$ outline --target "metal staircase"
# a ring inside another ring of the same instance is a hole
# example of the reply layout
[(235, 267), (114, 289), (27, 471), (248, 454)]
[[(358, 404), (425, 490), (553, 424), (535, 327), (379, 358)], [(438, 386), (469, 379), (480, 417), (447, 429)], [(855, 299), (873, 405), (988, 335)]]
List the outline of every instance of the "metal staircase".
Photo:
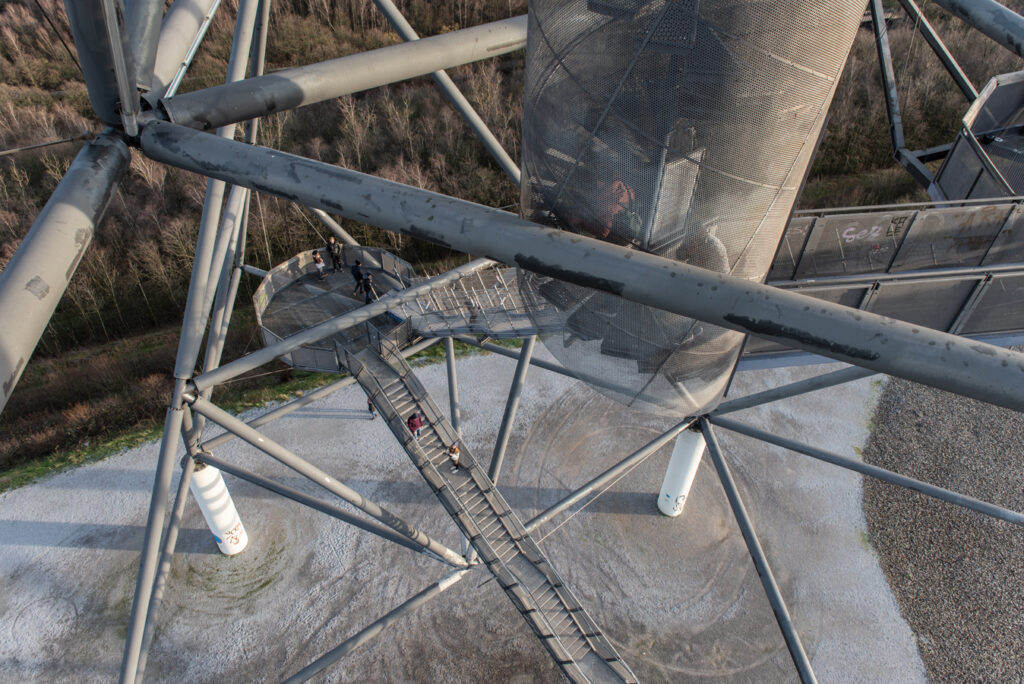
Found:
[[(339, 347), (339, 355), (373, 402), (429, 486), (557, 663), (572, 682), (637, 682), (636, 678), (571, 592), (499, 492), (435, 404), (391, 341), (369, 325), (364, 344)], [(419, 412), (425, 422), (419, 440), (410, 433), (406, 422), (413, 412)], [(458, 472), (451, 473), (447, 447), (458, 441), (461, 452)]]

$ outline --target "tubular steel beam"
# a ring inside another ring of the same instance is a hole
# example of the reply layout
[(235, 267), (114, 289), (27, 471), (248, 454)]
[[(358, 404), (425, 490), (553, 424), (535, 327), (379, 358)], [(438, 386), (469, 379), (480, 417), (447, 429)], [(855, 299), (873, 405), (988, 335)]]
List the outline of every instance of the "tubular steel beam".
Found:
[(716, 436), (707, 421), (702, 418), (701, 428), (705, 438), (708, 452), (713, 461), (720, 480), (768, 599), (802, 682), (806, 684), (816, 682), (814, 673), (767, 560), (726, 463), (722, 455)]
[(926, 187), (934, 181), (934, 174), (906, 148), (892, 59), (884, 16), (884, 10), (881, 0), (870, 0), (869, 4), (875, 36), (876, 46), (885, 96), (894, 156), (921, 185)]
[[(247, 423), (250, 427), (255, 428), (262, 426), (291, 413), (317, 400), (328, 396), (355, 383), (355, 379), (350, 376), (346, 376), (328, 385), (307, 393), (260, 416)], [(202, 443), (203, 451), (210, 451), (236, 438), (235, 433), (225, 432)], [(406, 358), (441, 341), (437, 338), (422, 341), (405, 349), (400, 353)]]
[(431, 73), (440, 70), (508, 53), (523, 48), (526, 41), (526, 16), (514, 18), (331, 60), (309, 66), (287, 69), (236, 84), (227, 84), (176, 96), (161, 102), (172, 122), (203, 130), (211, 130), (229, 124), (330, 99)]
[(348, 639), (291, 677), (285, 680), (285, 684), (293, 684), (306, 681), (336, 662), (353, 650), (377, 636), (385, 629), (405, 614), (423, 605), (443, 592), (463, 578), (473, 568), (468, 568), (454, 571), (409, 599), (370, 625)]
[(319, 209), (314, 208), (313, 211), (341, 242), (351, 246), (360, 246), (360, 244), (338, 223), (327, 213)]
[(471, 254), (478, 254), (543, 275), (609, 292), (627, 299), (842, 361), (1018, 410), (1024, 410), (1024, 355), (873, 314), (703, 269), (584, 236), (532, 224), (512, 214), (315, 161), (215, 137), (169, 123), (153, 121), (146, 126), (140, 138), (143, 152), (158, 161), (209, 175)]
[(172, 95), (177, 89), (201, 42), (222, 0), (175, 0), (165, 16), (161, 29), (151, 88), (144, 97), (154, 107), (162, 97)]
[(280, 342), (263, 348), (218, 368), (195, 377), (192, 382), (200, 390), (218, 384), (271, 361), (278, 357), (306, 344), (315, 343), (329, 336), (385, 313), (401, 303), (411, 301), (434, 289), (444, 286), (476, 270), (491, 265), (489, 260), (477, 259), (418, 285), (403, 290), (390, 293), (369, 304), (288, 337)]
[(138, 133), (139, 97), (136, 84), (135, 66), (124, 23), (125, 19), (121, 0), (100, 0), (103, 8), (104, 24), (108, 39), (107, 43), (111, 52), (115, 80), (118, 92), (118, 108), (124, 131), (130, 137), (135, 137)]
[(536, 334), (525, 339), (523, 345), (509, 392), (503, 417), (489, 467), (488, 476), (492, 483), (496, 484), (504, 458), (518, 406), (523, 386), (532, 356), (536, 341)]
[(904, 10), (914, 23), (933, 51), (940, 60), (969, 103), (977, 99), (978, 93), (955, 59), (951, 54), (928, 20), (914, 0), (899, 0)]
[(406, 537), (395, 532), (390, 528), (382, 524), (360, 518), (339, 507), (254, 473), (209, 454), (203, 454), (200, 460), (222, 471), (334, 518), (397, 544), (415, 552), (427, 555), (437, 560), (445, 561), (421, 545), (411, 541)]
[(535, 529), (593, 492), (600, 489), (640, 463), (674, 438), (683, 431), (691, 427), (697, 419), (689, 418), (673, 427), (635, 452), (601, 474), (597, 476), (575, 491), (530, 520), (525, 525), (526, 531), (532, 533)]
[(104, 134), (82, 148), (16, 251), (0, 274), (0, 316), (11, 323), (0, 330), (0, 412), (6, 404), (24, 369), (83, 256), (114, 192), (129, 163), (130, 153), (123, 141), (111, 134)]
[(794, 396), (811, 392), (868, 377), (875, 374), (873, 370), (852, 366), (823, 374), (739, 398), (721, 404), (710, 414), (717, 415), (738, 411)]
[(115, 72), (114, 58), (106, 24), (105, 9), (101, 2), (78, 2), (74, 0), (65, 0), (64, 5), (93, 110), (102, 121), (111, 126), (121, 126), (122, 120), (118, 111), (119, 93), (116, 80), (111, 77)]
[(465, 566), (466, 562), (461, 556), (374, 502), (365, 498), (357, 492), (252, 428), (240, 420), (207, 401), (193, 395), (187, 397), (193, 410), (225, 429), (229, 430), (251, 445), (374, 518), (416, 543), (428, 549), (448, 563), (457, 567)]
[(457, 379), (455, 364), (455, 355), (453, 338), (449, 336), (444, 338), (446, 351), (446, 361), (449, 393), (451, 425), (456, 433), (461, 436), (460, 426), (461, 420)]
[(935, 3), (961, 19), (1018, 56), (1024, 57), (1024, 18), (994, 0), (935, 0)]
[[(431, 76), (494, 159), (518, 187), (521, 181), (521, 172), (519, 167), (511, 158), (480, 116), (445, 71), (435, 71)], [(419, 40), (419, 36), (391, 0), (373, 0), (403, 40), (408, 42)]]
[(144, 91), (150, 90), (153, 80), (153, 69), (155, 64), (158, 41), (160, 37), (165, 0), (130, 0), (126, 10), (126, 30), (136, 69), (134, 87)]
[(182, 399), (183, 381), (176, 383), (171, 405), (167, 412), (151, 497), (142, 551), (119, 678), (120, 684), (135, 684), (143, 637), (159, 562), (160, 546), (167, 506), (170, 486), (184, 414)]
[(1018, 525), (1024, 525), (1024, 514), (967, 496), (853, 459), (829, 452), (752, 427), (731, 419), (709, 416), (708, 420), (713, 424), (738, 433), (866, 475), (957, 505)]
[(164, 534), (158, 569), (148, 607), (143, 632), (143, 636), (137, 668), (136, 682), (142, 681), (146, 665), (148, 651), (153, 637), (156, 612), (166, 587), (166, 579), (170, 572), (172, 560), (186, 503), (188, 499), (189, 489), (195, 466), (194, 459), (185, 458), (175, 498), (170, 521)]

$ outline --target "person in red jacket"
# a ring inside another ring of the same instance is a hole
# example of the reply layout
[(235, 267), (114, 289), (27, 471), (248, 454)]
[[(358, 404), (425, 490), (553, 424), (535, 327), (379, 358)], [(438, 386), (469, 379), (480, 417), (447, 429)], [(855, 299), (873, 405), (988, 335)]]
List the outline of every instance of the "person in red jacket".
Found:
[(422, 419), (416, 411), (408, 418), (407, 425), (409, 430), (417, 440), (419, 439), (423, 423)]

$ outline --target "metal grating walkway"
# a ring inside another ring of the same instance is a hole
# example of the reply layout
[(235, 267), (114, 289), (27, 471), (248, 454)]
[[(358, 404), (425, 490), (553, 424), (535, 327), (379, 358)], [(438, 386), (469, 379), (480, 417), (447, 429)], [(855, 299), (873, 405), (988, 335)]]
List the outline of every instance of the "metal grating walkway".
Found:
[[(557, 573), (487, 475), (461, 441), (460, 469), (451, 474), (447, 447), (459, 438), (393, 344), (370, 331), (370, 345), (354, 353), (339, 349), (354, 377), (369, 395), (394, 434), (440, 501), (568, 678), (574, 682), (637, 682), (636, 678)], [(415, 410), (425, 421), (419, 441), (409, 432), (406, 421)]]

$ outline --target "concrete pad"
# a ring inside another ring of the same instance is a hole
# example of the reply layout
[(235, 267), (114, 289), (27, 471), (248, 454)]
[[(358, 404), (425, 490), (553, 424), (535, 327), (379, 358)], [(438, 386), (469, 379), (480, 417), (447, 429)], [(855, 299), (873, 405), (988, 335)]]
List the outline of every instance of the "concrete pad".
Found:
[[(246, 552), (228, 559), (219, 554), (193, 501), (189, 504), (146, 672), (150, 681), (274, 681), (286, 677), (448, 572), (446, 566), (226, 476), (251, 542)], [(643, 681), (794, 681), (797, 676), (709, 459), (702, 463), (682, 517), (661, 517), (654, 503), (672, 446), (667, 445), (579, 513), (563, 513), (536, 532), (553, 563)], [(109, 681), (119, 669), (158, 445), (151, 444), (0, 496), (0, 681)], [(913, 640), (867, 542), (859, 475), (718, 430), (722, 446), (820, 681), (924, 681), (924, 672)], [(328, 671), (324, 681), (559, 681), (560, 672), (486, 570), (478, 570)], [(573, 380), (531, 368), (499, 486), (524, 521), (671, 426), (671, 419), (632, 412)], [(362, 391), (352, 386), (265, 427), (263, 432), (453, 548), (459, 549), (460, 535), (381, 421), (368, 421)], [(880, 385), (866, 380), (736, 414), (735, 418), (849, 455), (864, 444)], [(464, 438), (478, 460), (489, 460), (516, 362), (496, 356), (473, 356), (458, 361)], [(238, 440), (219, 448), (216, 455), (326, 499), (331, 496)], [(739, 374), (732, 394), (738, 396), (831, 369), (823, 366)], [(416, 371), (438, 404), (448, 410), (444, 364)]]

